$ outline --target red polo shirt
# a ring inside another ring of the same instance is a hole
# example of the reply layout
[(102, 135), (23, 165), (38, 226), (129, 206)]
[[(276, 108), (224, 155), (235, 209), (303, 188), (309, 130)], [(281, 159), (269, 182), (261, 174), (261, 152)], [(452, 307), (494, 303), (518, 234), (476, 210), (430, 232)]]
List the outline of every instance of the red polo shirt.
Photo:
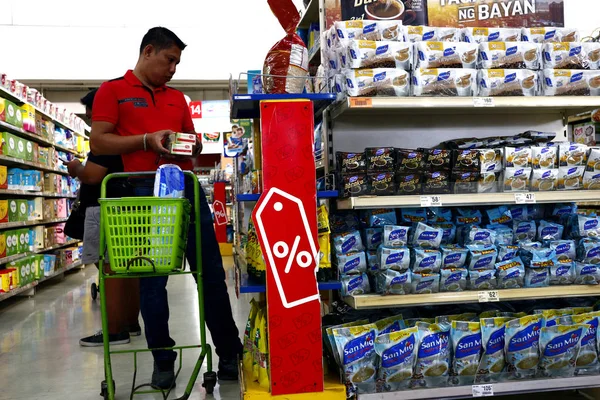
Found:
[[(129, 69), (123, 77), (103, 83), (97, 93), (94, 100), (92, 118), (96, 122), (108, 122), (115, 125), (114, 133), (123, 136), (141, 135), (167, 129), (176, 132), (194, 132), (194, 127), (190, 112), (182, 92), (167, 86), (159, 87), (153, 91), (147, 87)], [(176, 162), (162, 158), (158, 161), (158, 155), (152, 151), (142, 151), (122, 155), (125, 172), (155, 171), (159, 165), (174, 163), (180, 166), (184, 170), (190, 170), (194, 167), (191, 160)]]

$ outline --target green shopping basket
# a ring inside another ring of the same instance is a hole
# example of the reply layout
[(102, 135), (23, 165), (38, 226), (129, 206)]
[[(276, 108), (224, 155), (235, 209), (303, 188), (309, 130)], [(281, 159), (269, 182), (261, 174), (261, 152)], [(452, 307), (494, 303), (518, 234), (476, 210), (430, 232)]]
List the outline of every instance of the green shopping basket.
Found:
[(184, 198), (180, 199), (148, 197), (135, 197), (131, 198), (99, 199), (101, 210), (101, 224), (106, 239), (108, 256), (110, 263), (110, 269), (116, 274), (139, 273), (165, 273), (183, 269), (191, 207), (189, 201)]

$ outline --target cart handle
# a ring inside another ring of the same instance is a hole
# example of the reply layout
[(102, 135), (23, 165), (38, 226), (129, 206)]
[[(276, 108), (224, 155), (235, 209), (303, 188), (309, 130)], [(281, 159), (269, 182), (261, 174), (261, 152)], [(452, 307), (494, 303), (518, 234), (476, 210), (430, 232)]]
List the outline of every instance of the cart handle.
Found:
[(153, 272), (156, 273), (156, 270), (154, 262), (150, 258), (142, 256), (138, 256), (132, 258), (128, 261), (126, 266), (126, 270), (129, 271), (130, 266), (136, 261), (138, 260), (142, 260), (147, 262), (151, 264), (153, 268)]
[[(106, 187), (108, 183), (111, 179), (117, 178), (132, 177), (144, 177), (153, 176), (157, 173), (154, 171), (147, 171), (143, 172), (137, 172), (133, 173), (129, 172), (125, 172), (113, 173), (106, 175), (102, 182), (101, 189), (101, 198), (106, 198)], [(185, 171), (184, 174), (188, 174)]]

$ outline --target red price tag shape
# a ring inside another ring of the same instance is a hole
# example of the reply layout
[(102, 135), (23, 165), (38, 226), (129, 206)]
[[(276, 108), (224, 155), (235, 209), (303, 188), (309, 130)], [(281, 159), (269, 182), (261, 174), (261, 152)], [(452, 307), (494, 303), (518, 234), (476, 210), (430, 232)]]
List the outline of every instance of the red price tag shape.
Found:
[(225, 225), (228, 223), (227, 214), (225, 206), (222, 201), (216, 200), (213, 204), (215, 219), (215, 223), (218, 225)]
[[(274, 187), (269, 190), (266, 196), (261, 197), (258, 203), (253, 216), (259, 238), (261, 240), (267, 261), (275, 280), (282, 303), (285, 308), (292, 308), (313, 301), (319, 301), (319, 294), (315, 278), (318, 267), (317, 261), (318, 253), (318, 248), (312, 235), (302, 200), (284, 191)], [(315, 286), (300, 285), (297, 283), (303, 280), (315, 280)]]

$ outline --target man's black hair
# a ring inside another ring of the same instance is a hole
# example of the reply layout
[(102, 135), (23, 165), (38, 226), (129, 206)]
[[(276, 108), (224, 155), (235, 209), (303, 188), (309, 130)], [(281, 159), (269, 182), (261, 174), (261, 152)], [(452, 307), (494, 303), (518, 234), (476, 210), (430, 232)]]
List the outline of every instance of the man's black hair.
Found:
[(143, 51), (147, 45), (152, 45), (157, 52), (162, 50), (167, 49), (174, 45), (178, 47), (180, 50), (184, 50), (187, 46), (175, 33), (168, 29), (163, 27), (154, 27), (149, 30), (144, 36), (141, 43), (140, 48), (140, 55)]
[(98, 89), (94, 89), (88, 93), (83, 97), (80, 100), (81, 104), (85, 105), (88, 108), (92, 109), (94, 100), (96, 94)]

